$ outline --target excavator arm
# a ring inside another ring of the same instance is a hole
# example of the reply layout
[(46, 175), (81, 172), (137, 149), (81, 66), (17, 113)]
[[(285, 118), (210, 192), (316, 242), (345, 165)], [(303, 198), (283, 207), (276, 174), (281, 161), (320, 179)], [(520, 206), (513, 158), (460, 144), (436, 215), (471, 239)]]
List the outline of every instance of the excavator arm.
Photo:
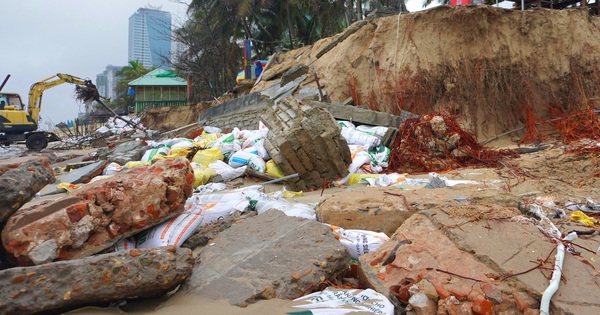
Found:
[(28, 110), (29, 114), (35, 123), (38, 124), (41, 109), (43, 92), (46, 90), (65, 83), (76, 84), (74, 85), (80, 86), (91, 87), (93, 91), (96, 91), (95, 95), (90, 96), (90, 100), (98, 97), (96, 89), (91, 80), (87, 80), (68, 74), (59, 73), (54, 76), (49, 77), (33, 84), (30, 89), (29, 96)]

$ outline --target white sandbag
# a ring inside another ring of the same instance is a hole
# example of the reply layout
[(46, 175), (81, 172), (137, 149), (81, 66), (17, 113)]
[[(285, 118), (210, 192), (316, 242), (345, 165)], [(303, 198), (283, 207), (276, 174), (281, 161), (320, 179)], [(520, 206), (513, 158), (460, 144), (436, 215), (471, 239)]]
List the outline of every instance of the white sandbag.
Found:
[(258, 151), (253, 148), (249, 148), (234, 153), (231, 155), (228, 164), (231, 166), (235, 168), (241, 167), (248, 164), (251, 159), (258, 157), (260, 158), (258, 155)]
[(368, 182), (369, 186), (380, 187), (385, 187), (398, 184), (403, 183), (407, 182), (405, 176), (397, 173), (393, 173), (389, 174), (382, 174), (376, 178), (364, 178), (363, 180)]
[(282, 198), (276, 198), (268, 197), (264, 198), (264, 195), (262, 199), (256, 200), (255, 205), (255, 209), (259, 215), (271, 209), (276, 209), (285, 213), (286, 215), (291, 216), (309, 219), (312, 220), (316, 220), (316, 213), (315, 208), (309, 205), (300, 203), (292, 203)]
[(118, 252), (126, 251), (132, 249), (137, 248), (136, 239), (134, 235), (133, 237), (129, 237), (124, 239), (119, 240), (113, 247), (113, 251)]
[(257, 155), (253, 155), (248, 162), (248, 167), (249, 167), (254, 170), (261, 173), (265, 173), (266, 171), (266, 163), (264, 159)]
[(222, 129), (217, 127), (211, 126), (205, 126), (203, 130), (204, 132), (212, 134), (222, 133)]
[(227, 189), (227, 185), (224, 183), (207, 183), (209, 184), (202, 185), (198, 187), (194, 190), (194, 193), (201, 194), (210, 194), (210, 193), (222, 191)]
[(247, 166), (243, 166), (238, 168), (234, 168), (221, 160), (217, 160), (210, 163), (208, 167), (214, 170), (217, 174), (221, 175), (221, 178), (226, 182), (242, 176), (244, 175)]
[(220, 153), (224, 155), (224, 160), (228, 160), (231, 154), (240, 150), (239, 144), (234, 142), (235, 136), (233, 133), (224, 134), (209, 146), (212, 148), (220, 147)]
[(347, 183), (351, 175), (357, 173), (360, 167), (363, 165), (371, 163), (371, 157), (362, 147), (357, 148), (359, 149), (351, 150), (352, 162), (348, 167), (349, 174), (343, 178), (334, 181), (334, 185), (343, 185)]
[(181, 138), (171, 138), (173, 139), (168, 139), (158, 142), (157, 148), (158, 147), (164, 147), (171, 148), (172, 145), (181, 141), (183, 139)]
[(137, 234), (137, 249), (151, 248), (155, 248), (169, 245), (180, 246), (194, 231), (199, 225), (206, 225), (231, 216), (237, 210), (235, 206), (239, 206), (239, 201), (229, 201), (231, 202), (203, 204), (186, 203), (186, 207), (183, 213), (172, 219)]
[(267, 161), (271, 160), (271, 158), (264, 146), (265, 139), (260, 139), (260, 140), (254, 143), (253, 147), (257, 152), (260, 157), (265, 161)]
[(386, 167), (388, 166), (389, 158), (391, 153), (390, 149), (381, 144), (376, 147), (369, 150), (368, 149), (368, 153), (371, 157), (372, 163), (374, 165), (381, 165), (382, 167)]
[(348, 230), (335, 226), (331, 226), (333, 233), (338, 236), (340, 241), (348, 250), (352, 258), (356, 259), (361, 255), (373, 252), (390, 239), (385, 233), (364, 230), (348, 229)]
[(269, 130), (267, 126), (261, 121), (259, 121), (259, 126), (258, 131), (260, 135), (263, 139), (267, 137)]
[(387, 315), (395, 315), (395, 310), (394, 305), (382, 294), (370, 289), (337, 289), (330, 287), (324, 289), (301, 297), (294, 300), (292, 307), (309, 310), (312, 315), (338, 315), (355, 314), (356, 312), (376, 314)]
[(380, 140), (382, 140), (384, 136), (388, 129), (388, 127), (378, 126), (361, 125), (356, 127), (356, 130), (360, 131), (369, 135), (371, 135), (376, 137)]
[(194, 144), (193, 140), (184, 138), (182, 138), (177, 142), (172, 144), (170, 148), (172, 150), (180, 148), (191, 148), (195, 145)]
[(242, 144), (241, 148), (244, 149), (253, 147), (255, 143), (261, 140), (261, 138), (247, 138)]
[(241, 133), (242, 139), (257, 139), (261, 138), (261, 133), (257, 130), (242, 130)]
[(113, 175), (118, 173), (121, 171), (123, 167), (117, 163), (113, 162), (112, 162), (106, 166), (102, 173), (104, 175)]
[(148, 162), (152, 161), (153, 157), (158, 154), (159, 155), (165, 156), (168, 155), (169, 149), (165, 147), (160, 147), (162, 148), (157, 148), (151, 149), (146, 151), (140, 161), (147, 162)]
[(351, 121), (341, 120), (337, 120), (336, 122), (342, 127), (351, 128), (351, 129), (355, 129), (356, 127)]
[(257, 194), (263, 194), (258, 191), (263, 187), (259, 185), (254, 185), (235, 190), (235, 191), (222, 194), (198, 194), (194, 193), (191, 197), (186, 200), (186, 207), (192, 203), (202, 204), (207, 203), (221, 202), (234, 201), (247, 201), (255, 199)]
[(380, 141), (377, 137), (369, 135), (351, 128), (346, 127), (342, 127), (341, 135), (344, 137), (349, 145), (355, 144), (356, 145), (365, 145), (371, 148), (377, 147), (380, 143)]

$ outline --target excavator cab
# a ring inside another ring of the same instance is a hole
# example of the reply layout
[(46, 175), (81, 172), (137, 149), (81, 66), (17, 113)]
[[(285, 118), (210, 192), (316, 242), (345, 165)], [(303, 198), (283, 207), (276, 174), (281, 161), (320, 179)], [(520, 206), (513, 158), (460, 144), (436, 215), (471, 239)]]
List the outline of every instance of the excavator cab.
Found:
[(4, 93), (0, 92), (0, 110), (24, 110), (25, 105), (23, 103), (19, 94), (15, 93)]

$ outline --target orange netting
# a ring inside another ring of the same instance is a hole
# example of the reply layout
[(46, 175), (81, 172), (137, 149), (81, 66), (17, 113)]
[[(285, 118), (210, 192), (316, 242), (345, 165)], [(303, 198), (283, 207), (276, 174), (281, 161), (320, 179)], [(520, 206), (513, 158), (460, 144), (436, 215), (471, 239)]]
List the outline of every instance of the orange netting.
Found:
[(402, 126), (391, 150), (389, 165), (390, 171), (420, 172), (441, 172), (462, 167), (480, 165), (490, 167), (496, 167), (501, 165), (500, 160), (503, 155), (517, 154), (510, 150), (503, 150), (497, 151), (488, 149), (479, 144), (473, 134), (464, 130), (457, 121), (456, 117), (444, 112), (438, 112), (407, 120)]

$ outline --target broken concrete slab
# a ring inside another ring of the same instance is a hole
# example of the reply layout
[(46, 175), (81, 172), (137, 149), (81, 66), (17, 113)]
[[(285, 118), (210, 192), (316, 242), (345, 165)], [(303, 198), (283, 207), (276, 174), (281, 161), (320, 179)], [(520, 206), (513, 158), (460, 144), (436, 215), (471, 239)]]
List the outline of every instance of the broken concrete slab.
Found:
[(393, 234), (402, 224), (407, 219), (412, 215), (418, 211), (414, 208), (409, 206), (406, 197), (399, 193), (398, 189), (393, 187), (386, 187), (380, 189), (376, 188), (358, 191), (347, 191), (336, 193), (320, 201), (316, 209), (317, 219), (321, 222), (333, 225), (339, 226), (345, 229), (355, 229), (382, 232), (389, 236)]
[[(320, 97), (319, 91), (317, 88), (311, 87), (307, 87), (307, 88), (300, 89), (296, 98), (301, 101), (319, 101)], [(324, 94), (325, 98), (327, 94), (326, 91), (322, 91)]]
[(261, 95), (266, 95), (271, 99), (277, 104), (280, 100), (285, 98), (291, 96), (298, 87), (302, 81), (306, 79), (307, 75), (303, 75), (279, 87), (276, 85), (273, 86), (260, 92)]
[(216, 237), (220, 233), (225, 230), (229, 228), (239, 220), (243, 220), (250, 217), (256, 216), (258, 214), (254, 211), (251, 211), (243, 213), (236, 211), (232, 216), (228, 217), (212, 222), (207, 225), (202, 225), (197, 228), (192, 234), (181, 246), (181, 247), (193, 249), (203, 246), (207, 245), (209, 241)]
[(62, 176), (58, 177), (54, 184), (46, 186), (40, 191), (40, 195), (42, 196), (66, 192), (66, 190), (61, 188), (57, 188), (57, 185), (61, 183), (68, 183), (72, 184), (89, 183), (93, 177), (101, 175), (103, 170), (109, 162), (101, 160), (76, 169)]
[(293, 190), (309, 190), (323, 187), (325, 182), (333, 182), (349, 174), (346, 165), (352, 163), (349, 149), (345, 139), (340, 134), (340, 127), (326, 110), (305, 105), (291, 97), (283, 99), (276, 105), (267, 109), (261, 118), (269, 130), (264, 146), (273, 160), (285, 175), (299, 174), (300, 177), (289, 179)]
[[(423, 211), (412, 216), (394, 234), (391, 241), (384, 244), (374, 253), (364, 255), (359, 258), (359, 275), (367, 284), (380, 292), (387, 292), (391, 286), (403, 283), (407, 279), (413, 279), (419, 288), (421, 279), (426, 279), (434, 285), (440, 297), (439, 312), (451, 296), (471, 308), (482, 307), (491, 301), (494, 313), (517, 309), (523, 313), (528, 308), (537, 308), (543, 291), (548, 287), (549, 273), (544, 266), (552, 268), (553, 260), (551, 255), (556, 245), (533, 224), (533, 220), (521, 216), (517, 209), (501, 207), (496, 205), (442, 206), (433, 211)], [(567, 253), (563, 267), (563, 275), (570, 281), (561, 283), (558, 291), (552, 299), (551, 314), (596, 314), (600, 309), (600, 305), (593, 297), (599, 285), (594, 281), (600, 262)], [(598, 240), (580, 240), (582, 246), (588, 248)], [(410, 242), (397, 247), (404, 239)]]
[(103, 148), (98, 151), (99, 158), (102, 160), (105, 160), (109, 162), (114, 162), (120, 165), (123, 165), (130, 161), (139, 161), (142, 157), (145, 152), (149, 147), (144, 144), (144, 142), (132, 140), (117, 145), (112, 149), (107, 148)]
[(2, 241), (8, 253), (12, 255), (20, 265), (41, 264), (56, 260), (64, 260), (85, 257), (98, 252), (111, 246), (119, 240), (132, 235), (144, 229), (162, 222), (182, 212), (186, 199), (191, 196), (194, 180), (193, 171), (188, 160), (184, 158), (160, 160), (150, 166), (131, 169), (119, 173), (109, 178), (96, 181), (85, 186), (61, 199), (46, 204), (36, 205), (26, 209), (22, 208), (10, 217), (2, 232)]
[(192, 276), (182, 287), (176, 295), (199, 295), (211, 299), (228, 299), (231, 304), (243, 306), (261, 299), (279, 298), (284, 299), (293, 299), (318, 288), (319, 284), (327, 280), (334, 281), (340, 279), (349, 270), (350, 256), (347, 250), (333, 235), (329, 227), (318, 222), (289, 216), (278, 210), (270, 210), (260, 215), (245, 219), (219, 234), (210, 247), (205, 247), (200, 253)]
[(191, 276), (194, 260), (191, 250), (169, 246), (160, 248), (140, 250), (134, 249), (128, 251), (101, 255), (63, 262), (58, 262), (32, 267), (19, 267), (0, 271), (0, 281), (4, 284), (0, 288), (0, 313), (5, 314), (31, 314), (41, 312), (61, 312), (79, 306), (142, 297), (154, 297), (169, 292)]
[(396, 115), (372, 110), (356, 106), (342, 105), (338, 105), (329, 103), (314, 101), (305, 101), (306, 104), (316, 107), (321, 107), (329, 111), (336, 119), (347, 120), (359, 125), (385, 126), (388, 127), (400, 127), (407, 119), (420, 117), (417, 115), (403, 110), (400, 115)]
[(4, 160), (0, 160), (0, 186), (3, 190), (0, 194), (0, 225), (16, 211), (44, 187), (55, 180), (54, 174), (49, 162), (48, 158), (41, 156), (33, 156), (31, 157), (23, 157)]
[[(280, 83), (279, 83), (281, 87), (283, 87), (289, 83), (293, 81), (295, 81), (299, 78), (303, 77), (306, 78), (306, 76), (305, 76), (308, 72), (309, 68), (305, 65), (300, 63), (287, 71), (282, 75)], [(304, 79), (300, 80), (303, 81)]]

